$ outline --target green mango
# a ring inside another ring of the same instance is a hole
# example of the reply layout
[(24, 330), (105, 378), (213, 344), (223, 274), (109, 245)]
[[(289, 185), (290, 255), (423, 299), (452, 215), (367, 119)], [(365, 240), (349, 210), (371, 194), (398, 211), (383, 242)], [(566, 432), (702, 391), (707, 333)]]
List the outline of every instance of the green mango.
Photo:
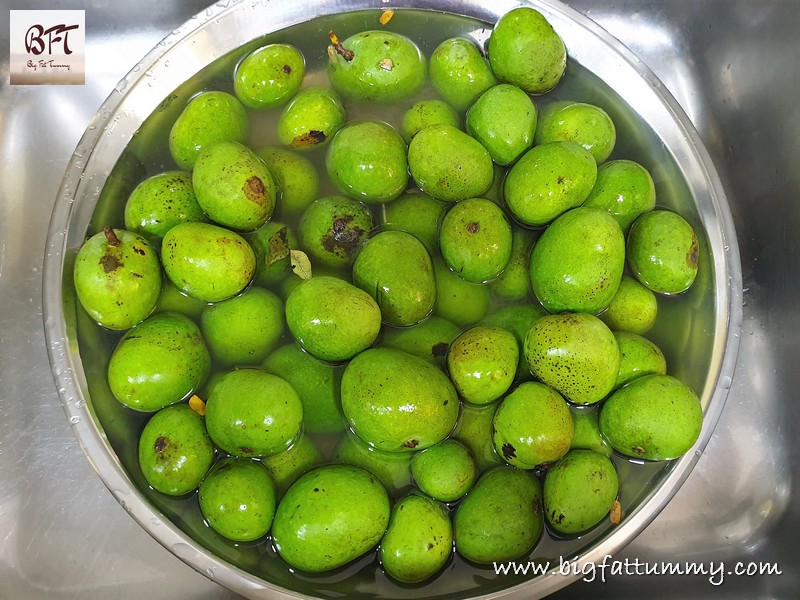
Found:
[(399, 231), (383, 231), (370, 238), (363, 246), (353, 264), (353, 283), (373, 297), (380, 308), (383, 322), (395, 326), (409, 326), (420, 322), (430, 315), (433, 310), (436, 299), (436, 288), (432, 262), (430, 256), (422, 243), (411, 234)]
[(372, 348), (361, 353), (350, 361), (343, 374), (341, 388), (342, 409), (351, 428), (360, 438), (375, 448), (390, 452), (408, 452), (427, 448), (446, 438), (454, 428), (459, 413), (459, 402), (455, 388), (442, 371), (422, 358), (391, 348)]
[(577, 535), (590, 530), (604, 519), (610, 511), (619, 491), (619, 480), (613, 463), (608, 457), (591, 450), (575, 449), (570, 451), (549, 468), (545, 476), (543, 486), (543, 504), (545, 517), (549, 525), (558, 533), (568, 535)]
[(319, 176), (313, 163), (307, 158), (301, 154), (292, 150), (276, 146), (265, 146), (255, 150), (256, 155), (265, 162), (273, 175), (280, 194), (276, 209), (282, 218), (288, 219), (301, 214), (318, 197), (319, 185)]
[(508, 84), (499, 84), (490, 88), (481, 95), (470, 108), (466, 117), (466, 129), (469, 134), (483, 144), (496, 164), (503, 166), (508, 165), (514, 162), (533, 145), (537, 124), (537, 110), (529, 95), (518, 87)]
[(553, 89), (561, 79), (565, 71), (567, 54), (564, 42), (548, 21), (540, 12), (528, 7), (521, 7), (512, 10), (502, 16), (495, 25), (488, 43), (488, 54), (492, 70), (500, 81), (516, 85), (531, 94), (543, 94)]
[(627, 260), (633, 274), (638, 281), (656, 293), (669, 295), (682, 293), (689, 289), (695, 280), (698, 270), (699, 244), (697, 236), (692, 226), (682, 217), (674, 212), (666, 210), (655, 210), (640, 215), (634, 222), (628, 234), (627, 249)]
[(627, 232), (633, 222), (638, 216), (655, 208), (656, 200), (656, 191), (652, 177), (647, 169), (634, 161), (626, 160), (614, 160), (601, 164), (598, 168), (597, 177), (594, 187), (583, 205), (604, 209), (615, 218), (623, 231)]
[(547, 105), (541, 112), (536, 130), (534, 141), (536, 145), (559, 141), (567, 141), (577, 143), (591, 153), (598, 165), (604, 162), (609, 156), (613, 150), (616, 142), (616, 131), (614, 123), (606, 112), (598, 106), (581, 102), (559, 101)]
[(529, 553), (539, 539), (543, 529), (543, 521), (541, 504), (542, 492), (541, 485), (537, 479), (528, 473), (509, 466), (498, 466), (486, 471), (458, 506), (454, 518), (454, 534), (456, 551), (465, 559), (474, 563), (487, 564), (518, 559)]
[(324, 462), (324, 458), (317, 444), (308, 436), (303, 433), (292, 446), (280, 452), (264, 457), (260, 459), (275, 484), (277, 497), (282, 496), (291, 484), (307, 471)]
[(574, 142), (554, 142), (535, 146), (524, 154), (509, 170), (503, 184), (503, 198), (510, 213), (521, 223), (527, 226), (536, 227), (546, 225), (563, 213), (582, 204), (586, 199), (595, 185), (597, 174), (597, 165), (591, 153)]
[(538, 379), (561, 393), (567, 400), (576, 404), (594, 404), (606, 397), (612, 390), (619, 372), (620, 356), (616, 338), (604, 323), (592, 315), (584, 313), (546, 315), (535, 322), (525, 338), (524, 353), (532, 374)]
[(477, 469), (475, 460), (468, 449), (461, 443), (454, 439), (447, 439), (414, 455), (411, 461), (411, 474), (414, 481), (420, 490), (432, 498), (444, 502), (454, 502), (463, 497), (471, 488), (477, 476)]
[(477, 325), (460, 334), (450, 345), (447, 355), (447, 365), (450, 377), (459, 394), (465, 401), (475, 404), (486, 404), (498, 399), (507, 392), (514, 380), (520, 353), (519, 346), (515, 334), (502, 327), (490, 325)]
[(287, 103), (299, 90), (305, 76), (305, 59), (298, 49), (289, 44), (276, 44), (267, 45), (255, 50), (243, 58), (235, 68), (233, 80), (235, 96), (246, 106), (257, 109), (276, 107)]
[(289, 329), (297, 341), (305, 350), (321, 360), (334, 362), (348, 360), (373, 345), (377, 338), (381, 325), (381, 311), (374, 299), (364, 291), (338, 278), (327, 276), (318, 276), (302, 282), (289, 294), (285, 306), (286, 321)]
[(393, 102), (413, 96), (422, 88), (427, 76), (427, 61), (415, 43), (405, 36), (394, 32), (382, 30), (370, 30), (357, 33), (340, 42), (331, 35), (332, 44), (328, 49), (328, 76), (333, 88), (343, 96), (350, 99), (377, 102)]
[(601, 407), (599, 418), (600, 431), (607, 442), (614, 450), (628, 457), (652, 461), (671, 460), (679, 457), (690, 449), (699, 436), (702, 425), (703, 414), (699, 399), (692, 389), (674, 377), (667, 375), (653, 374), (637, 378), (613, 393)]
[(381, 345), (398, 349), (422, 358), (440, 367), (444, 367), (449, 346), (461, 332), (460, 328), (447, 320), (436, 315), (432, 315), (424, 321), (411, 327), (388, 327), (384, 328)]
[(667, 373), (666, 361), (662, 351), (651, 341), (639, 335), (627, 332), (614, 332), (620, 354), (620, 364), (619, 371), (614, 388), (616, 389), (639, 377), (650, 374), (658, 374), (663, 375)]
[(410, 142), (408, 150), (408, 164), (411, 175), (420, 189), (434, 198), (446, 202), (455, 202), (468, 198), (479, 197), (489, 190), (495, 177), (491, 157), (484, 147), (476, 140), (457, 128), (446, 124), (433, 124), (419, 131)]
[(625, 331), (641, 335), (647, 333), (655, 324), (658, 312), (658, 305), (656, 295), (648, 288), (629, 275), (623, 274), (620, 284), (607, 309), (598, 316), (613, 330)]
[(458, 128), (460, 125), (460, 118), (457, 112), (448, 104), (442, 100), (434, 99), (425, 99), (417, 102), (404, 113), (401, 121), (400, 132), (406, 143), (410, 143), (416, 133), (428, 125), (437, 124), (446, 124)]
[(279, 377), (255, 368), (241, 368), (226, 372), (213, 386), (207, 399), (205, 419), (209, 435), (217, 447), (234, 456), (261, 457), (279, 453), (294, 444), (301, 432), (303, 412), (300, 398), (289, 383)]
[(304, 474), (287, 490), (278, 505), (272, 527), (272, 538), (279, 554), (292, 568), (315, 573), (330, 571), (347, 564), (374, 548), (385, 533), (390, 518), (390, 502), (386, 491), (376, 478), (363, 469), (348, 465), (322, 465)]
[(533, 292), (545, 308), (552, 313), (566, 311), (596, 314), (609, 307), (620, 285), (625, 265), (625, 240), (618, 223), (603, 210), (580, 207), (562, 214), (544, 231), (534, 246), (530, 260), (530, 279)]
[(381, 542), (380, 549), (381, 564), (389, 576), (404, 583), (417, 583), (432, 577), (444, 567), (453, 552), (453, 539), (452, 526), (447, 509), (441, 504), (421, 494), (413, 493), (399, 500), (393, 508), (387, 530)]
[(432, 198), (426, 194), (413, 192), (402, 194), (392, 202), (383, 205), (383, 230), (395, 230), (404, 231), (415, 236), (423, 243), (430, 254), (438, 253), (439, 243), (439, 227), (447, 208), (446, 204)]
[(409, 488), (412, 482), (411, 473), (411, 463), (414, 453), (385, 452), (369, 445), (356, 435), (347, 431), (338, 442), (333, 452), (333, 462), (341, 463), (361, 467), (379, 479), (390, 495), (396, 498)]
[(236, 97), (225, 92), (215, 90), (202, 92), (192, 97), (174, 123), (170, 131), (168, 142), (171, 155), (176, 164), (183, 170), (191, 171), (200, 151), (207, 146), (224, 141), (232, 141), (244, 144), (248, 140), (250, 129), (249, 119), (244, 107)]
[(108, 227), (87, 240), (78, 251), (73, 270), (73, 281), (78, 300), (90, 317), (103, 327), (114, 330), (128, 329), (145, 319), (155, 308), (162, 286), (161, 270), (156, 252), (143, 236), (128, 231)]
[(201, 483), (199, 487), (198, 501), (203, 517), (212, 529), (227, 539), (237, 542), (249, 542), (259, 539), (268, 533), (272, 523), (276, 506), (276, 493), (275, 486), (266, 468), (259, 461), (230, 457), (217, 462)]
[(308, 253), (312, 261), (326, 267), (339, 268), (349, 267), (372, 227), (372, 218), (366, 206), (359, 201), (341, 196), (328, 196), (314, 201), (304, 212), (298, 226), (298, 232), (302, 248)]
[(470, 198), (459, 202), (447, 212), (441, 224), (440, 237), (440, 247), (445, 263), (464, 280), (473, 283), (482, 283), (495, 278), (502, 273), (511, 258), (512, 246), (512, 230), (504, 211), (496, 204), (490, 200), (482, 198)]
[(469, 283), (450, 270), (442, 260), (434, 260), (434, 274), (436, 283), (437, 297), (434, 311), (436, 315), (448, 320), (460, 327), (465, 327), (476, 323), (486, 316), (490, 301), (488, 285)]
[(178, 404), (164, 408), (157, 412), (149, 419), (140, 436), (138, 450), (138, 462), (147, 483), (159, 492), (172, 496), (182, 496), (194, 491), (198, 487), (214, 461), (214, 447), (208, 435), (202, 418), (186, 404)]
[(475, 461), (479, 471), (483, 471), (492, 466), (503, 464), (503, 460), (495, 451), (493, 439), (493, 418), (499, 403), (484, 405), (475, 405), (467, 403), (462, 403), (460, 417), (451, 438), (459, 441), (469, 450)]
[(196, 198), (192, 184), (191, 174), (183, 171), (167, 171), (149, 177), (137, 185), (128, 197), (124, 211), (125, 228), (135, 233), (160, 239), (170, 228), (179, 223), (190, 221), (207, 221), (206, 217)]
[(218, 302), (232, 297), (241, 292), (253, 279), (256, 268), (254, 251), (244, 238), (232, 231), (209, 223), (188, 222), (177, 225), (168, 231), (162, 243), (162, 262), (168, 278), (182, 291), (205, 302)]
[(261, 287), (250, 287), (238, 296), (207, 306), (201, 315), (201, 329), (212, 356), (218, 364), (227, 367), (231, 366), (258, 365), (278, 344), (284, 332), (284, 313), (283, 302), (273, 293)]
[(501, 401), (493, 418), (493, 438), (496, 451), (511, 465), (521, 469), (532, 469), (556, 460), (565, 454), (569, 449), (572, 441), (574, 428), (569, 408), (563, 397), (555, 390), (539, 382), (523, 382)]
[(407, 147), (399, 133), (386, 123), (374, 121), (359, 121), (345, 126), (336, 133), (328, 148), (326, 156), (326, 169), (331, 180), (342, 193), (368, 204), (378, 204), (394, 200), (405, 190), (408, 182)]
[(300, 90), (283, 109), (279, 117), (277, 125), (277, 136), (281, 144), (302, 151), (323, 145), (340, 129), (346, 124), (347, 116), (342, 100), (334, 91), (324, 87), (312, 86)]
[(107, 375), (109, 387), (117, 400), (129, 408), (143, 412), (153, 412), (186, 399), (203, 385), (210, 372), (211, 359), (205, 342), (197, 325), (189, 318), (179, 313), (164, 312), (153, 315), (125, 333), (116, 345), (109, 361)]
[(464, 37), (455, 37), (444, 40), (436, 47), (431, 55), (429, 68), (431, 83), (442, 98), (460, 112), (466, 111), (484, 91), (497, 84), (497, 80), (488, 62), (474, 42)]

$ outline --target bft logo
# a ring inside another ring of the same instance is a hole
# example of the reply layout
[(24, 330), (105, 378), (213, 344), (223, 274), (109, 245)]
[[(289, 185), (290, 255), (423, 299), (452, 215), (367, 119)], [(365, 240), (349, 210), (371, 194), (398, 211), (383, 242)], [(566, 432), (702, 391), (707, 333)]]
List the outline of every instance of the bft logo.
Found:
[(50, 84), (83, 84), (85, 80), (85, 14), (83, 10), (10, 10), (11, 38), (10, 84), (15, 85)]

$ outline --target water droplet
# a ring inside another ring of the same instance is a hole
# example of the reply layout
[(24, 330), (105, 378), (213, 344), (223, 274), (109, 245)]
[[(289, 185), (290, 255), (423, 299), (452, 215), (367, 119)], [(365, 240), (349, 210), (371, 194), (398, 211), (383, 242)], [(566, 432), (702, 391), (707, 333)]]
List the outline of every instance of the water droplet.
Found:
[(81, 417), (76, 415), (74, 416), (72, 416), (69, 420), (70, 424), (75, 425), (79, 424), (81, 421)]
[(195, 558), (198, 554), (196, 550), (187, 544), (182, 542), (171, 545), (170, 549), (174, 554), (180, 558), (185, 559), (191, 559)]
[(725, 389), (726, 389), (730, 388), (732, 384), (732, 380), (731, 377), (727, 376), (723, 376), (720, 380), (720, 386)]
[(215, 572), (213, 566), (212, 568), (208, 568), (205, 570), (205, 574), (211, 579), (214, 579), (215, 577)]

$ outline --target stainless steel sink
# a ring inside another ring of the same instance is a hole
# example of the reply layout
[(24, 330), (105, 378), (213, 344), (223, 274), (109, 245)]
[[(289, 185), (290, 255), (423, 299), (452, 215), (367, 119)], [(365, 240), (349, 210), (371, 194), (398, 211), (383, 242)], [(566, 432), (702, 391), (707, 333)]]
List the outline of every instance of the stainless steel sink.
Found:
[[(798, 289), (800, 204), (795, 195), (800, 186), (800, 108), (798, 97), (800, 11), (793, 0), (759, 3), (734, 0), (646, 0), (608, 2), (573, 0), (566, 2), (598, 22), (629, 47), (656, 73), (696, 125), (720, 173), (736, 224), (744, 277), (744, 319), (738, 363), (727, 404), (713, 437), (688, 480), (660, 516), (614, 560), (627, 564), (627, 574), (597, 573), (594, 582), (577, 581), (555, 597), (674, 598), (796, 598), (800, 592), (799, 557), (800, 509), (792, 500), (791, 485), (800, 465), (800, 438), (793, 423), (800, 423), (800, 408), (792, 396), (800, 381), (796, 360), (800, 306), (793, 296)], [(41, 270), (47, 225), (59, 183), (76, 143), (102, 101), (140, 57), (176, 27), (206, 7), (208, 0), (166, 3), (149, 0), (125, 4), (96, 0), (70, 3), (70, 8), (86, 8), (87, 74), (85, 86), (8, 86), (9, 60), (0, 61), (0, 323), (0, 598), (24, 600), (46, 598), (231, 598), (236, 597), (167, 552), (130, 519), (92, 471), (70, 429), (53, 385), (42, 331)], [(707, 574), (691, 576), (635, 575), (661, 562), (705, 567)], [(776, 565), (782, 574), (734, 575), (737, 562)], [(0, 48), (8, 48), (8, 10), (0, 12)], [(56, 3), (31, 2), (27, 8), (52, 8)]]

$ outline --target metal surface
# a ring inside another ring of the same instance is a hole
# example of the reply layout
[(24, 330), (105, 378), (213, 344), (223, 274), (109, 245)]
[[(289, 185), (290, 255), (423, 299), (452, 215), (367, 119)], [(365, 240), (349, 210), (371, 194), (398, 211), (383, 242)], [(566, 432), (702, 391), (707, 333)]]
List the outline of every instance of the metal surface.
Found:
[[(731, 1), (696, 5), (677, 1), (652, 3), (615, 3), (613, 9), (573, 2), (625, 42), (657, 73), (696, 124), (723, 178), (739, 232), (745, 277), (745, 323), (739, 362), (728, 403), (716, 433), (691, 477), (667, 509), (621, 556), (644, 560), (773, 560), (782, 567), (783, 576), (728, 578), (723, 586), (713, 586), (704, 578), (609, 577), (609, 582), (571, 585), (563, 595), (631, 597), (635, 594), (704, 597), (708, 595), (786, 597), (800, 588), (793, 566), (797, 551), (791, 547), (800, 509), (789, 506), (791, 472), (799, 445), (788, 429), (797, 411), (789, 396), (797, 377), (789, 362), (796, 349), (797, 308), (792, 299), (797, 271), (796, 242), (791, 236), (799, 215), (791, 200), (797, 174), (789, 167), (796, 154), (798, 119), (790, 94), (778, 94), (774, 82), (794, 81), (792, 51), (798, 18), (791, 2), (755, 6)], [(204, 6), (202, 2), (163, 6), (145, 2), (122, 10), (94, 3), (87, 7), (87, 86), (75, 88), (13, 88), (4, 83), (0, 98), (2, 110), (2, 203), (0, 273), (2, 355), (0, 359), (0, 565), (0, 597), (163, 598), (172, 597), (227, 598), (233, 596), (194, 572), (153, 541), (120, 508), (89, 467), (70, 430), (52, 384), (41, 327), (40, 283), (45, 230), (58, 185), (72, 151), (92, 115), (115, 84), (158, 40)], [(7, 34), (7, 24), (0, 22), (0, 33)]]

